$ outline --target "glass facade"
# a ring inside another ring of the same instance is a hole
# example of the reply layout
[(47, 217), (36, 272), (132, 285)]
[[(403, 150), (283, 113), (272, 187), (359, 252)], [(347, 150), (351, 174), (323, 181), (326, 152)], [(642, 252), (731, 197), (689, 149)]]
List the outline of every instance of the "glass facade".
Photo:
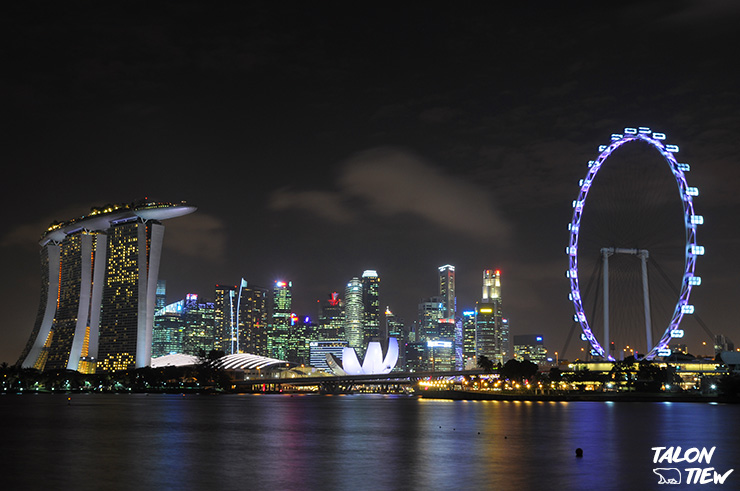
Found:
[(423, 341), (439, 339), (441, 335), (439, 321), (446, 317), (444, 316), (446, 309), (442, 297), (432, 297), (425, 300), (418, 305), (418, 318), (417, 341)]
[(538, 364), (543, 364), (547, 362), (547, 350), (544, 345), (543, 336), (539, 334), (532, 334), (528, 335), (517, 335), (513, 336), (514, 353), (516, 358), (520, 360), (528, 360)]
[(318, 336), (319, 340), (324, 340), (345, 339), (344, 324), (345, 320), (344, 303), (340, 298), (337, 292), (333, 292), (330, 296), (319, 308), (319, 321)]
[(362, 346), (366, 347), (368, 343), (379, 338), (380, 334), (380, 318), (379, 295), (379, 289), (380, 279), (376, 271), (372, 270), (367, 270), (363, 272), (362, 279), (363, 326), (363, 339)]
[(291, 322), (292, 296), (292, 282), (276, 281), (273, 288), (272, 297), (272, 314), (271, 319), (270, 334), (268, 338), (268, 347), (271, 357), (282, 360), (288, 360), (289, 343)]
[(485, 356), (494, 362), (502, 364), (510, 358), (508, 321), (503, 317), (502, 304), (500, 270), (484, 270), (483, 279), (482, 300), (476, 304), (476, 356)]
[(345, 334), (345, 338), (348, 342), (349, 347), (358, 349), (363, 348), (363, 322), (364, 316), (363, 293), (363, 287), (360, 279), (355, 277), (347, 285), (345, 291), (345, 324), (344, 328)]
[(449, 264), (438, 268), (439, 272), (439, 294), (445, 309), (444, 316), (446, 318), (456, 318), (456, 302), (455, 279), (455, 267)]
[(341, 361), (343, 348), (347, 347), (347, 342), (343, 340), (314, 340), (309, 342), (309, 362), (311, 366), (329, 373), (333, 373), (327, 361), (327, 354), (331, 354)]
[(387, 307), (385, 312), (386, 330), (386, 339), (391, 338), (397, 339), (399, 350), (399, 359), (394, 371), (401, 371), (405, 369), (406, 363), (406, 350), (404, 348), (407, 341), (407, 334), (403, 319), (395, 314)]

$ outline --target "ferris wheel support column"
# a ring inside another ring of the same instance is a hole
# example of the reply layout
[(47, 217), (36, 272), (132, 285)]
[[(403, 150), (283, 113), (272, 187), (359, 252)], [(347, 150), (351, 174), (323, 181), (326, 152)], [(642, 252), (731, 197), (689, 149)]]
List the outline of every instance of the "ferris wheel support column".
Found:
[(644, 305), (645, 324), (646, 332), (647, 348), (648, 352), (653, 345), (652, 340), (652, 333), (650, 309), (650, 304), (648, 284), (647, 264), (647, 260), (649, 256), (649, 252), (644, 249), (640, 249), (637, 254), (640, 257), (642, 270), (642, 281)]
[(601, 251), (603, 258), (603, 306), (604, 332), (605, 354), (604, 358), (608, 360), (610, 344), (609, 339), (610, 332), (609, 331), (610, 326), (609, 323), (609, 264), (608, 259), (614, 252), (614, 248), (602, 248)]

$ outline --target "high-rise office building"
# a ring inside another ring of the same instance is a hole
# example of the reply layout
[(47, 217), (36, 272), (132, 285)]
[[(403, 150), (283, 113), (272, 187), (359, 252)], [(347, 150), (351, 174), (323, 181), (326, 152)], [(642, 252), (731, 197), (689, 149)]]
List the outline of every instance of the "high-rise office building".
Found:
[(216, 336), (215, 345), (217, 349), (222, 351), (227, 354), (235, 354), (239, 352), (237, 341), (238, 336), (236, 319), (238, 300), (237, 302), (238, 289), (235, 285), (229, 285), (217, 284), (215, 287), (215, 297), (214, 302), (215, 306), (214, 321)]
[(203, 353), (208, 353), (216, 348), (215, 309), (214, 302), (200, 301), (197, 294), (187, 294), (186, 298), (160, 309), (155, 313), (152, 340), (152, 357), (158, 357), (173, 354), (184, 354), (197, 356)]
[(166, 299), (166, 280), (162, 279), (157, 281), (156, 297), (155, 304), (155, 312), (165, 308), (167, 304)]
[(287, 355), (286, 360), (297, 364), (306, 365), (310, 363), (310, 341), (316, 338), (318, 326), (312, 322), (309, 316), (302, 317), (292, 314), (291, 318), (288, 341)]
[(463, 348), (462, 352), (463, 360), (463, 365), (465, 369), (474, 369), (477, 365), (476, 340), (476, 311), (464, 311), (462, 319), (463, 341)]
[(289, 343), (291, 326), (292, 292), (292, 282), (279, 281), (275, 281), (272, 294), (272, 305), (271, 324), (268, 339), (268, 349), (271, 354), (271, 357), (283, 360), (288, 360)]
[(268, 356), (268, 312), (267, 307), (269, 294), (267, 289), (254, 285), (248, 285), (243, 281), (237, 304), (238, 308), (237, 322), (238, 326), (238, 352), (264, 356)]
[(364, 338), (363, 325), (364, 315), (363, 292), (363, 285), (359, 278), (353, 277), (347, 285), (345, 291), (345, 324), (344, 328), (345, 334), (345, 338), (348, 342), (349, 347), (361, 350), (364, 348), (363, 342)]
[(40, 307), (31, 336), (19, 360), (21, 366), (42, 369), (68, 369), (86, 372), (103, 372), (148, 366), (151, 361), (152, 334), (158, 276), (164, 230), (161, 221), (191, 213), (196, 209), (186, 205), (140, 201), (129, 204), (121, 204), (92, 209), (90, 214), (61, 223), (52, 224), (41, 239), (42, 285)]
[(242, 278), (240, 286), (226, 285), (217, 284), (215, 288), (215, 322), (217, 337), (214, 343), (215, 348), (228, 354), (245, 353), (268, 356), (268, 304), (269, 293), (267, 289), (250, 284)]
[(197, 356), (203, 353), (207, 354), (214, 349), (215, 331), (215, 306), (213, 302), (200, 302), (197, 294), (187, 294), (185, 301), (185, 305), (182, 313), (183, 329), (181, 353)]
[(530, 361), (539, 364), (543, 364), (547, 362), (547, 350), (544, 345), (543, 336), (538, 334), (528, 334), (526, 335), (517, 335), (513, 336), (514, 353), (517, 359)]
[(448, 264), (438, 268), (439, 274), (439, 295), (445, 308), (444, 317), (453, 320), (456, 316), (456, 303), (455, 280), (455, 267)]
[(361, 281), (362, 285), (363, 315), (363, 347), (368, 345), (369, 342), (378, 339), (380, 335), (380, 321), (379, 290), (380, 278), (375, 270), (367, 270), (363, 272)]
[(438, 296), (422, 300), (418, 305), (418, 321), (416, 341), (438, 340), (442, 334), (439, 329), (447, 326), (440, 326), (440, 320), (445, 318), (446, 309), (444, 299)]
[(344, 307), (344, 303), (337, 292), (333, 292), (325, 302), (320, 305), (319, 314), (318, 340), (338, 340), (345, 339), (344, 324), (345, 320)]
[(385, 312), (386, 329), (385, 327), (385, 338), (386, 342), (383, 346), (387, 349), (387, 338), (396, 338), (399, 346), (399, 359), (393, 371), (403, 371), (406, 366), (406, 353), (405, 346), (408, 338), (403, 319), (392, 312), (388, 306)]
[(347, 342), (343, 340), (334, 339), (336, 340), (313, 340), (309, 342), (309, 362), (311, 366), (328, 373), (332, 373), (327, 360), (327, 354), (334, 355), (335, 359), (341, 360), (342, 356), (343, 350), (347, 346)]
[(508, 322), (503, 318), (500, 270), (484, 270), (483, 277), (482, 299), (476, 305), (476, 346), (477, 356), (485, 356), (495, 363), (503, 363), (510, 358), (509, 343), (509, 331)]
[(426, 361), (427, 357), (425, 352), (427, 348), (427, 342), (417, 341), (419, 342), (407, 342), (405, 345), (405, 354), (404, 358), (406, 363), (405, 366), (407, 371), (412, 372), (425, 371), (427, 368)]
[(183, 348), (184, 321), (182, 315), (185, 304), (184, 299), (167, 305), (155, 312), (153, 328), (152, 343), (152, 357), (155, 358), (167, 355), (184, 353)]

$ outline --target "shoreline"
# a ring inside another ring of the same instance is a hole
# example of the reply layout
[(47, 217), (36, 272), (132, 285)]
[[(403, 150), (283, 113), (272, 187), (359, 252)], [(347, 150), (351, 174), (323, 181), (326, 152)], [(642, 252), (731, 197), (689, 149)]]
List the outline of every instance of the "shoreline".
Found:
[(519, 394), (495, 392), (480, 392), (457, 390), (422, 390), (419, 395), (423, 398), (434, 399), (465, 400), (519, 401), (562, 401), (631, 402), (680, 402), (709, 403), (713, 402), (736, 403), (740, 401), (716, 395), (670, 393), (611, 392), (605, 392), (562, 394)]

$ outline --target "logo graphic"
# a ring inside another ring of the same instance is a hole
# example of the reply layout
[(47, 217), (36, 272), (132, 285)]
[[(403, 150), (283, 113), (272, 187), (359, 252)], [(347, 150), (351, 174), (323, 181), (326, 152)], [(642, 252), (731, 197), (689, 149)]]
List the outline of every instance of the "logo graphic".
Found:
[(705, 448), (692, 447), (684, 450), (679, 446), (661, 447), (651, 447), (654, 453), (653, 464), (679, 464), (684, 463), (688, 466), (682, 469), (665, 467), (657, 467), (653, 469), (653, 473), (659, 476), (658, 484), (682, 484), (682, 474), (685, 475), (685, 484), (724, 484), (728, 477), (733, 473), (734, 469), (730, 469), (720, 473), (715, 467), (709, 467), (717, 447)]
[(657, 484), (681, 484), (681, 473), (679, 469), (675, 468), (656, 468), (652, 471), (661, 478)]

